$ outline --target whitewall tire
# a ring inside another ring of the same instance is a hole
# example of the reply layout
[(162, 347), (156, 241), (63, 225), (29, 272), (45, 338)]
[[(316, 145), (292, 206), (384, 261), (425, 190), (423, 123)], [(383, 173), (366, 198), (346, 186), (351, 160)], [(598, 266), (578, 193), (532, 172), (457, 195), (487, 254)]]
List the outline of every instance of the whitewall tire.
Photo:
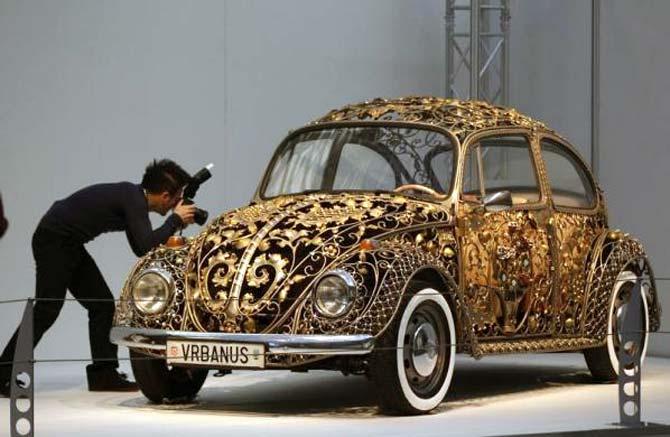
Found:
[(438, 290), (420, 283), (411, 283), (406, 299), (394, 321), (381, 338), (373, 355), (371, 373), (377, 388), (380, 408), (383, 412), (393, 414), (424, 414), (436, 408), (443, 400), (449, 388), (453, 374), (456, 352), (456, 333), (454, 317), (449, 303)]
[[(618, 275), (613, 287), (612, 295), (608, 310), (607, 333), (606, 345), (599, 347), (585, 350), (584, 355), (588, 366), (594, 378), (601, 381), (615, 381), (619, 372), (619, 363), (618, 356), (621, 333), (622, 316), (633, 288), (638, 278), (636, 274), (628, 270), (624, 270)], [(646, 294), (649, 285), (648, 281), (642, 280), (642, 325), (640, 329), (644, 331), (642, 342), (641, 362), (643, 362), (647, 352), (649, 329), (649, 312)]]

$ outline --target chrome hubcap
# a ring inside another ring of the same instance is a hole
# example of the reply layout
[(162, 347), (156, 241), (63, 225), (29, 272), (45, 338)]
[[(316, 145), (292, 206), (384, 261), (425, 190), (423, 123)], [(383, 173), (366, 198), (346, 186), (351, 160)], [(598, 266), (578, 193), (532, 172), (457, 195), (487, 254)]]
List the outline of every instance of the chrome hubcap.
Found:
[(406, 330), (402, 339), (402, 348), (403, 364), (405, 371), (405, 377), (412, 391), (421, 398), (428, 398), (433, 396), (440, 387), (447, 374), (449, 360), (452, 359), (449, 346), (452, 340), (451, 334), (447, 329), (447, 324), (441, 308), (433, 302), (426, 302), (421, 304), (413, 311), (408, 322)]
[(437, 364), (438, 358), (438, 336), (433, 326), (429, 322), (424, 322), (419, 325), (414, 334), (412, 341), (412, 351), (411, 355), (413, 367), (420, 376), (426, 377), (432, 374)]

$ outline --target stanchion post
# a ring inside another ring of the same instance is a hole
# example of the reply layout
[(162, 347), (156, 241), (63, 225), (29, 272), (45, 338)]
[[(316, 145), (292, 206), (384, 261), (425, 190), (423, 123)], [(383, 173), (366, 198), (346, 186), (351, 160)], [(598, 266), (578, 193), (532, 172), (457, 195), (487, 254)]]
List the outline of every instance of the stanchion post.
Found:
[[(628, 427), (642, 427), (641, 416), (641, 356), (644, 334), (644, 327), (641, 315), (642, 309), (642, 280), (638, 278), (631, 292), (630, 299), (624, 310), (620, 344), (618, 353), (619, 367), (618, 381), (620, 425)], [(614, 331), (611, 335), (618, 335)]]
[(34, 377), (33, 342), (33, 299), (28, 299), (24, 312), (19, 331), (15, 352), (10, 383), (10, 424), (12, 437), (34, 437)]

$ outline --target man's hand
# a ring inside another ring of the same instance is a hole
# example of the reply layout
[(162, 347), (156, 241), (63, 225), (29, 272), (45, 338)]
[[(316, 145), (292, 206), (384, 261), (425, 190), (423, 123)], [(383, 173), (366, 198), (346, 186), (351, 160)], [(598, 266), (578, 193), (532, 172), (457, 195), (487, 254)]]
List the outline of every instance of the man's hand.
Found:
[(194, 205), (183, 205), (183, 200), (176, 205), (174, 209), (174, 213), (178, 215), (183, 223), (186, 225), (194, 223), (194, 217), (196, 206)]

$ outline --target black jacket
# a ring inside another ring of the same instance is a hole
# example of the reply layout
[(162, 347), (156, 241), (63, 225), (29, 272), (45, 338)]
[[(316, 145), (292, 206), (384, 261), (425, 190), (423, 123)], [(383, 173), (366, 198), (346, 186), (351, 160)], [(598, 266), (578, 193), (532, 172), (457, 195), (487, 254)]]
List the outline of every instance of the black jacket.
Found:
[(142, 256), (153, 248), (163, 243), (183, 225), (178, 215), (173, 214), (168, 217), (163, 225), (152, 231), (146, 196), (141, 186), (128, 182), (113, 183), (98, 184), (83, 188), (64, 199), (55, 202), (41, 220), (39, 226), (61, 235), (74, 242), (83, 244), (106, 232), (125, 231), (132, 250), (138, 256)]

